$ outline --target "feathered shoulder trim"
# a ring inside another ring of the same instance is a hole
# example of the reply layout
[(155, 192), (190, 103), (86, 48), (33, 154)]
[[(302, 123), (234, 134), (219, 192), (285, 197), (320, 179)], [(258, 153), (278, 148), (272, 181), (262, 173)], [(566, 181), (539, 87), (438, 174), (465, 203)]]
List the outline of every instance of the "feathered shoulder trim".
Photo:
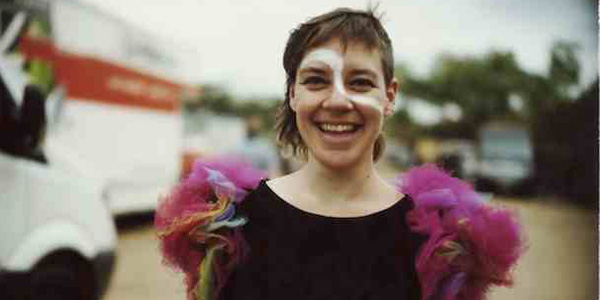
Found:
[[(400, 192), (410, 195), (416, 206), (408, 213), (408, 220), (412, 230), (428, 237), (420, 249), (416, 261), (416, 268), (422, 286), (423, 300), (435, 300), (483, 299), (490, 285), (509, 285), (511, 281), (511, 271), (523, 251), (521, 227), (512, 211), (495, 208), (482, 201), (477, 193), (467, 184), (451, 176), (432, 165), (426, 165), (412, 169), (398, 179), (397, 188)], [(165, 264), (185, 274), (188, 300), (211, 300), (216, 299), (228, 276), (246, 252), (240, 227), (248, 221), (236, 212), (236, 207), (250, 191), (256, 188), (261, 180), (266, 178), (266, 173), (231, 159), (221, 159), (210, 161), (196, 161), (190, 175), (161, 200), (155, 216), (155, 223)]]
[(413, 168), (398, 179), (397, 187), (400, 192), (410, 195), (416, 205), (408, 214), (409, 224), (412, 230), (427, 236), (427, 240), (420, 248), (416, 262), (416, 267), (422, 288), (422, 299), (459, 300), (459, 299), (482, 300), (492, 285), (510, 286), (512, 282), (512, 272), (518, 260), (524, 252), (524, 239), (522, 227), (515, 213), (511, 210), (495, 207), (482, 200), (469, 184), (451, 176), (432, 164)]
[(170, 194), (160, 200), (155, 216), (155, 225), (159, 239), (164, 264), (184, 273), (188, 300), (211, 300), (216, 298), (232, 268), (238, 263), (244, 253), (244, 243), (238, 228), (246, 223), (246, 219), (236, 213), (236, 205), (267, 176), (266, 172), (255, 170), (248, 164), (232, 159), (225, 158), (211, 161), (200, 160), (196, 161), (189, 176), (173, 189)]

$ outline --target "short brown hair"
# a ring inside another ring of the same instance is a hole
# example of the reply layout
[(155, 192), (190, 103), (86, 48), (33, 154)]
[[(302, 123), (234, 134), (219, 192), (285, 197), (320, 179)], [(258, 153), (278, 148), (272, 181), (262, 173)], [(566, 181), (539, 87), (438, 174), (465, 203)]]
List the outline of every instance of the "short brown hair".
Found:
[[(296, 115), (290, 104), (290, 91), (295, 83), (297, 70), (305, 54), (310, 50), (326, 43), (335, 38), (339, 39), (344, 49), (351, 42), (361, 43), (369, 49), (377, 49), (380, 53), (385, 85), (390, 86), (394, 76), (394, 64), (392, 44), (379, 19), (375, 14), (374, 9), (360, 10), (345, 8), (339, 8), (329, 12), (315, 17), (300, 25), (292, 31), (288, 39), (283, 58), (283, 65), (287, 76), (285, 100), (278, 110), (276, 127), (278, 141), (281, 146), (290, 147), (294, 155), (300, 154), (306, 158), (307, 148), (299, 133), (296, 121)], [(385, 142), (381, 134), (374, 144), (373, 159), (378, 160), (385, 147)]]

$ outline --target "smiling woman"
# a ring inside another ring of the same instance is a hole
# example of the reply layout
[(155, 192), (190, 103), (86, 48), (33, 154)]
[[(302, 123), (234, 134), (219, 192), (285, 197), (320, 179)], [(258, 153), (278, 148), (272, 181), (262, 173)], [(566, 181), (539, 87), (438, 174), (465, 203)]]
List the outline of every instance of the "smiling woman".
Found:
[(287, 75), (287, 93), (278, 118), (279, 141), (307, 160), (299, 171), (270, 181), (242, 165), (219, 162), (197, 162), (189, 178), (162, 202), (156, 215), (156, 223), (167, 263), (185, 272), (189, 299), (387, 299), (433, 300), (481, 299), (489, 284), (510, 284), (510, 269), (522, 252), (519, 225), (508, 211), (490, 209), (468, 185), (431, 166), (412, 169), (396, 187), (391, 186), (377, 174), (374, 164), (383, 151), (382, 127), (386, 117), (392, 115), (398, 84), (393, 75), (392, 45), (378, 18), (370, 11), (337, 9), (302, 24), (291, 33), (284, 54), (284, 65)]
[(309, 161), (316, 160), (337, 169), (357, 166), (364, 163), (372, 164), (373, 150), (376, 139), (381, 134), (384, 112), (386, 117), (393, 113), (393, 104), (398, 86), (395, 79), (386, 87), (380, 61), (380, 55), (377, 50), (371, 50), (355, 41), (344, 48), (340, 41), (336, 39), (308, 53), (298, 69), (298, 76), (294, 86), (290, 88), (290, 105), (296, 116), (297, 126), (304, 145), (308, 149)]

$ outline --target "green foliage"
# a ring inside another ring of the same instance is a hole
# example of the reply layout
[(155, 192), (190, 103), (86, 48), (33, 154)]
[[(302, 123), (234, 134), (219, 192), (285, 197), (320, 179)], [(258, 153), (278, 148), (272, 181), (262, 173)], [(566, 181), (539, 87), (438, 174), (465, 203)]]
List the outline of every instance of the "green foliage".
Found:
[[(549, 66), (550, 72), (545, 76), (529, 73), (522, 69), (518, 64), (513, 53), (506, 51), (493, 51), (481, 56), (462, 56), (447, 54), (439, 56), (429, 76), (425, 78), (416, 78), (407, 66), (400, 63), (396, 69), (396, 75), (402, 79), (401, 92), (411, 98), (421, 99), (437, 105), (455, 102), (461, 109), (463, 117), (457, 124), (447, 123), (435, 125), (436, 129), (428, 128), (424, 131), (448, 135), (448, 126), (455, 127), (464, 138), (470, 138), (475, 130), (488, 121), (500, 118), (519, 118), (523, 121), (535, 123), (541, 112), (552, 108), (561, 103), (569, 100), (568, 90), (579, 82), (580, 67), (575, 55), (577, 44), (560, 41), (553, 44)], [(524, 101), (523, 111), (516, 111), (509, 105), (512, 96), (517, 96)]]
[(225, 90), (221, 86), (207, 85), (202, 87), (202, 94), (196, 99), (190, 99), (185, 102), (184, 109), (190, 112), (201, 110), (205, 110), (217, 114), (235, 116), (243, 118), (250, 116), (256, 115), (260, 116), (264, 124), (263, 128), (269, 130), (273, 128), (275, 123), (275, 116), (278, 104), (283, 100), (275, 99), (258, 99), (236, 100)]
[(478, 125), (496, 115), (504, 115), (509, 113), (508, 99), (511, 93), (515, 92), (517, 83), (522, 79), (522, 72), (517, 65), (512, 53), (492, 52), (483, 57), (462, 57), (450, 55), (442, 55), (437, 61), (430, 77), (418, 85), (420, 93), (413, 96), (424, 99), (436, 104), (443, 104), (449, 102), (458, 104), (461, 108), (466, 121)]
[(588, 207), (597, 209), (598, 203), (598, 144), (597, 140), (598, 132), (598, 91), (599, 87), (598, 80), (574, 101), (558, 103), (542, 112), (533, 131), (535, 150), (535, 165), (538, 183), (545, 191), (567, 196), (573, 201), (584, 205)]
[(567, 88), (572, 85), (578, 83), (579, 77), (580, 66), (575, 55), (575, 51), (577, 48), (577, 44), (560, 41), (555, 43), (551, 51), (550, 71), (549, 78), (552, 83), (557, 86), (557, 91), (561, 97), (567, 97)]
[(246, 117), (256, 115), (260, 116), (264, 124), (263, 128), (267, 131), (272, 130), (275, 126), (275, 117), (279, 103), (284, 100), (270, 99), (251, 99), (235, 104), (235, 115), (242, 117)]

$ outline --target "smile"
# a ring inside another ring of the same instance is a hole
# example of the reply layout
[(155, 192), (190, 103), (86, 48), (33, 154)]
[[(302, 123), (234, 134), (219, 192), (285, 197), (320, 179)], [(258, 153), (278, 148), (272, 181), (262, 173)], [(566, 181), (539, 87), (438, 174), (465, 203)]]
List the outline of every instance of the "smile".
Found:
[(318, 127), (321, 131), (325, 132), (338, 133), (349, 133), (357, 131), (360, 127), (360, 125), (354, 124), (339, 124), (321, 123), (317, 123)]

